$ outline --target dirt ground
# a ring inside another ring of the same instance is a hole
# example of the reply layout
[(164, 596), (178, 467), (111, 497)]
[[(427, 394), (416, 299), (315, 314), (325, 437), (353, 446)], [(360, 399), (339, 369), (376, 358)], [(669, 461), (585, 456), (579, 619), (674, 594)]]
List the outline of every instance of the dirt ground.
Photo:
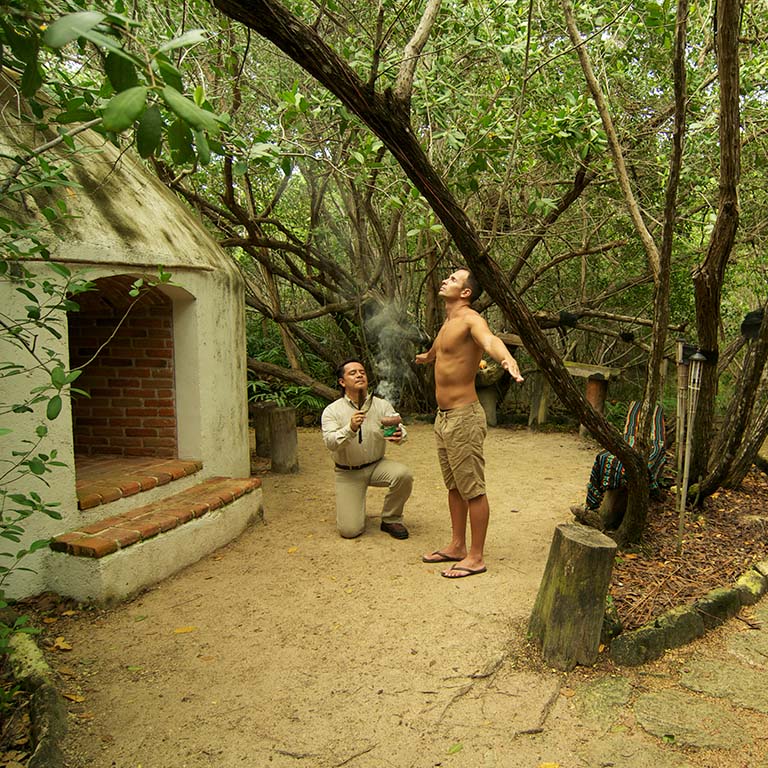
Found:
[[(449, 527), (445, 493), (435, 458), (431, 424), (410, 425), (408, 442), (388, 452), (413, 467), (416, 483), (406, 511), (411, 538), (398, 542), (378, 530), (382, 490), (370, 490), (367, 533), (355, 540), (341, 540), (335, 532), (332, 464), (317, 429), (299, 429), (300, 473), (264, 476), (264, 518), (234, 542), (122, 606), (107, 611), (82, 608), (49, 620), (44, 646), (70, 705), (70, 730), (65, 744), (69, 768), (112, 766), (120, 768), (285, 767), (500, 766), (677, 766), (689, 763), (659, 759), (656, 743), (627, 722), (617, 731), (598, 722), (589, 725), (573, 710), (571, 684), (590, 672), (581, 670), (568, 676), (540, 667), (525, 640), (525, 628), (545, 564), (555, 524), (572, 521), (568, 506), (582, 501), (596, 447), (572, 434), (534, 434), (525, 430), (491, 429), (485, 446), (491, 521), (486, 551), (488, 573), (459, 580), (440, 578), (441, 566), (422, 564), (420, 555), (447, 544)], [(612, 754), (610, 761), (598, 758), (597, 747)]]

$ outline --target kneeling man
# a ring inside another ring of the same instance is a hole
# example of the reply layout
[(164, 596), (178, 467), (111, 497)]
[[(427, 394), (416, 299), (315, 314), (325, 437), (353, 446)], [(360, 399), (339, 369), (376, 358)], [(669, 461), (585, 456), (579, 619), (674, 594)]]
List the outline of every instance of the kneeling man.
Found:
[(406, 437), (405, 427), (398, 423), (392, 434), (385, 434), (384, 425), (389, 421), (399, 421), (393, 407), (387, 400), (369, 394), (367, 376), (363, 363), (356, 359), (348, 359), (337, 368), (337, 379), (343, 395), (325, 408), (322, 415), (322, 431), (324, 443), (332, 453), (335, 465), (337, 528), (343, 538), (355, 538), (364, 532), (367, 488), (371, 486), (388, 488), (382, 511), (381, 530), (398, 539), (407, 539), (409, 534), (402, 522), (403, 508), (411, 493), (413, 482), (412, 473), (405, 465), (385, 458), (386, 442), (400, 444)]

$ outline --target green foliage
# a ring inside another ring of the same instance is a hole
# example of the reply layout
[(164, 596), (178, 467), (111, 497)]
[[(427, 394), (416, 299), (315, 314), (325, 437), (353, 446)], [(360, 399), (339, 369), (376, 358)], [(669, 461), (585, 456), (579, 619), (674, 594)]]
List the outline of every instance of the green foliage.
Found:
[[(76, 3), (62, 3), (73, 11), (57, 17), (54, 3), (30, 3), (13, 0), (8, 5), (9, 19), (0, 23), (0, 43), (6, 52), (4, 64), (20, 72), (22, 94), (29, 99), (34, 112), (41, 118), (43, 100), (54, 98), (61, 110), (53, 120), (61, 125), (77, 122), (90, 122), (93, 129), (116, 141), (119, 134), (132, 128), (141, 156), (148, 157), (159, 152), (164, 140), (178, 163), (210, 163), (210, 138), (217, 137), (228, 128), (228, 116), (216, 114), (201, 89), (192, 101), (185, 96), (182, 74), (171, 57), (177, 49), (188, 49), (205, 42), (209, 36), (201, 29), (190, 30), (156, 45), (141, 40), (141, 25), (124, 14), (123, 2), (117, 0), (113, 9), (79, 10)], [(104, 57), (102, 71), (92, 65), (87, 57), (90, 45)], [(44, 20), (49, 13), (55, 17), (47, 27)], [(44, 98), (37, 101), (41, 89), (45, 90)], [(192, 130), (200, 134), (192, 142)]]
[[(289, 406), (295, 408), (300, 416), (314, 417), (327, 405), (327, 401), (315, 394), (307, 387), (276, 380), (251, 379), (248, 383), (248, 402), (273, 402), (282, 407)], [(287, 367), (288, 363), (277, 327), (272, 323), (265, 323), (250, 321), (247, 327), (247, 355), (260, 361)], [(322, 380), (330, 381), (333, 375), (327, 364), (304, 346), (300, 346), (300, 350), (303, 356), (305, 364), (313, 377)]]

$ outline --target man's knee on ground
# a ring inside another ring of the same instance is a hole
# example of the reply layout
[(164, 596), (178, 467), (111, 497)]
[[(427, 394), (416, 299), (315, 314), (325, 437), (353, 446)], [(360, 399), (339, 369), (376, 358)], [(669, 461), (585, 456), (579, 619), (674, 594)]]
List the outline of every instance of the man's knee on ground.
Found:
[(342, 538), (349, 539), (357, 538), (359, 536), (364, 532), (364, 527), (354, 526), (356, 527), (348, 526), (336, 526), (339, 534)]

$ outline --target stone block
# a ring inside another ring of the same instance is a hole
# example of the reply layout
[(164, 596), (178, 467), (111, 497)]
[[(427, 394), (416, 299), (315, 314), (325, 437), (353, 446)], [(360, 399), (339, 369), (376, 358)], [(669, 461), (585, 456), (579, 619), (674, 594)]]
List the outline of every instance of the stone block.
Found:
[(632, 631), (623, 633), (613, 640), (610, 647), (611, 658), (618, 664), (626, 666), (638, 666), (644, 663), (661, 657), (665, 652), (666, 634), (663, 628), (648, 625)]
[(734, 588), (720, 588), (711, 591), (694, 603), (694, 607), (701, 615), (706, 629), (712, 629), (737, 614), (742, 605), (740, 592)]
[(703, 618), (695, 608), (682, 606), (671, 610), (659, 617), (655, 622), (656, 626), (664, 632), (666, 648), (675, 648), (686, 644), (702, 636), (705, 631)]
[(742, 605), (754, 605), (765, 593), (768, 588), (768, 577), (762, 575), (759, 571), (752, 569), (741, 576), (735, 583), (735, 588), (739, 592)]

